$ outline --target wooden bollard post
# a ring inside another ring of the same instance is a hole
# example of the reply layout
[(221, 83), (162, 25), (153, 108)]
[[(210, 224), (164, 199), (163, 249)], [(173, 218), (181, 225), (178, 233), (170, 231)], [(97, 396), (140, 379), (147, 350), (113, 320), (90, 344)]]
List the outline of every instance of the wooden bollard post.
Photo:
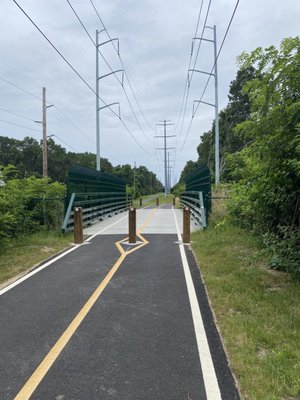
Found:
[(74, 210), (74, 243), (77, 244), (82, 244), (83, 242), (83, 225), (82, 208), (80, 207), (75, 207)]
[(140, 198), (140, 207), (142, 207), (142, 198)]
[(159, 198), (157, 196), (156, 201), (156, 206), (159, 206)]
[(136, 209), (131, 207), (129, 210), (129, 243), (136, 243)]
[(185, 207), (183, 211), (183, 236), (182, 234), (183, 243), (190, 243), (190, 209), (187, 207)]
[(173, 197), (173, 206), (177, 205), (176, 204), (176, 199), (177, 198)]

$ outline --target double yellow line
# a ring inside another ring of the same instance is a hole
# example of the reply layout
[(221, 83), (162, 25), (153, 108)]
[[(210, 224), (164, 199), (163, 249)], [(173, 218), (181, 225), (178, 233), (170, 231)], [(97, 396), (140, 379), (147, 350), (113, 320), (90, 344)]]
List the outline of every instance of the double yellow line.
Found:
[(143, 247), (149, 243), (141, 234), (142, 231), (153, 216), (157, 209), (153, 209), (144, 222), (143, 226), (137, 231), (137, 236), (141, 239), (141, 243), (134, 247), (129, 251), (125, 251), (121, 245), (129, 239), (127, 238), (123, 239), (115, 243), (121, 254), (119, 258), (108, 273), (104, 279), (97, 288), (58, 340), (31, 376), (16, 396), (14, 400), (25, 400), (29, 399), (64, 348), (89, 312), (116, 272), (124, 260), (127, 256)]

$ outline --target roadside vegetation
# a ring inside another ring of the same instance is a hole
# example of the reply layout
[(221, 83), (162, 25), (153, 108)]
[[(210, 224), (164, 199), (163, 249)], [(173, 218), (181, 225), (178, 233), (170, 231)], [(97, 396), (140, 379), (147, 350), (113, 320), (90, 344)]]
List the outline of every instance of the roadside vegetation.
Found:
[(62, 234), (58, 231), (40, 230), (39, 232), (23, 236), (13, 240), (3, 248), (0, 253), (0, 284), (9, 280), (17, 276), (23, 272), (33, 268), (39, 263), (59, 252), (72, 244), (73, 240), (73, 234)]
[(151, 206), (156, 206), (157, 197), (159, 200), (159, 205), (168, 204), (173, 204), (173, 200), (174, 196), (173, 194), (168, 194), (166, 197), (164, 193), (158, 193), (154, 194), (145, 196), (141, 196), (140, 198), (136, 199), (133, 202), (133, 206), (137, 208), (140, 208), (140, 199), (141, 197), (142, 199), (142, 207)]
[[(272, 46), (266, 49), (258, 48), (248, 54), (244, 53), (238, 58), (239, 68), (236, 78), (230, 85), (228, 105), (219, 113), (220, 127), (220, 164), (221, 182), (229, 184), (231, 201), (228, 205), (228, 214), (234, 223), (249, 232), (253, 232), (263, 241), (264, 245), (272, 254), (268, 265), (275, 270), (287, 271), (297, 279), (300, 279), (300, 81), (299, 76), (300, 54), (300, 38), (284, 38), (279, 49)], [(195, 162), (189, 160), (182, 172), (180, 182), (184, 182), (184, 178), (203, 163), (210, 167), (212, 180), (214, 176), (214, 122), (212, 129), (204, 133), (197, 149), (200, 158)]]
[[(272, 46), (266, 49), (259, 48), (248, 54), (244, 53), (239, 58), (239, 70), (235, 81), (231, 83), (228, 106), (220, 112), (221, 185), (213, 189), (212, 212), (209, 219), (209, 227), (192, 235), (192, 247), (200, 268), (234, 374), (240, 388), (242, 400), (300, 400), (300, 179), (300, 84), (299, 75), (300, 53), (300, 38), (284, 39), (279, 49)], [(197, 162), (189, 161), (182, 173), (183, 179), (202, 163), (209, 164), (213, 178), (214, 123), (212, 129), (204, 134), (198, 148), (199, 158)]]
[(220, 221), (204, 231), (198, 231), (192, 235), (192, 247), (197, 259), (208, 293), (234, 374), (237, 379), (242, 398), (246, 400), (298, 400), (300, 396), (300, 283), (296, 281), (287, 273), (268, 269), (269, 255), (257, 238), (244, 230), (227, 222)]

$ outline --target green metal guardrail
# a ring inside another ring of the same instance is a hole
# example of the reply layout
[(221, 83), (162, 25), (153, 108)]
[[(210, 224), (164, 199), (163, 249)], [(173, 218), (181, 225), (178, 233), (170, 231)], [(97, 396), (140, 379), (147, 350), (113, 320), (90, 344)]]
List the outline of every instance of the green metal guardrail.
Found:
[(72, 193), (67, 209), (62, 227), (62, 231), (65, 232), (73, 230), (74, 226), (74, 207), (82, 207), (83, 217), (83, 226), (85, 227), (103, 219), (127, 210), (132, 204), (132, 196), (125, 193), (115, 192), (116, 193), (109, 192), (107, 193), (103, 192), (93, 193)]
[(210, 172), (209, 168), (205, 165), (200, 165), (196, 170), (191, 173), (185, 178), (186, 188), (186, 192), (202, 192), (203, 196), (204, 205), (206, 213), (206, 220), (211, 212), (211, 185)]
[(104, 218), (128, 209), (131, 205), (132, 199), (126, 192), (126, 181), (118, 176), (97, 171), (93, 169), (77, 166), (72, 166), (68, 173), (67, 182), (67, 194), (65, 204), (65, 216), (62, 228), (64, 232), (69, 231), (73, 229), (74, 218), (73, 207), (81, 207), (83, 214), (83, 226), (87, 226)]
[(194, 191), (189, 191), (182, 193), (180, 196), (180, 203), (183, 207), (186, 206), (190, 208), (191, 217), (195, 224), (200, 226), (201, 228), (205, 228), (207, 227), (205, 207), (204, 206), (203, 194), (202, 192)]

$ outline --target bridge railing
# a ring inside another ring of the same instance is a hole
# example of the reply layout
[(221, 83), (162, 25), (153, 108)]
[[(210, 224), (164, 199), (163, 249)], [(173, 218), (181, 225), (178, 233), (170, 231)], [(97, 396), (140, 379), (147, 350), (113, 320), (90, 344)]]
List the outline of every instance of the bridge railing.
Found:
[(206, 228), (207, 226), (206, 216), (203, 198), (203, 193), (198, 191), (189, 191), (182, 193), (180, 196), (180, 203), (183, 207), (187, 205), (190, 209), (191, 217), (196, 225), (198, 225), (202, 228)]
[(132, 205), (132, 196), (125, 193), (119, 192), (95, 192), (91, 193), (72, 193), (66, 211), (61, 231), (66, 232), (74, 230), (74, 207), (81, 207), (83, 215), (83, 226), (85, 227), (101, 220), (105, 218), (126, 210)]

